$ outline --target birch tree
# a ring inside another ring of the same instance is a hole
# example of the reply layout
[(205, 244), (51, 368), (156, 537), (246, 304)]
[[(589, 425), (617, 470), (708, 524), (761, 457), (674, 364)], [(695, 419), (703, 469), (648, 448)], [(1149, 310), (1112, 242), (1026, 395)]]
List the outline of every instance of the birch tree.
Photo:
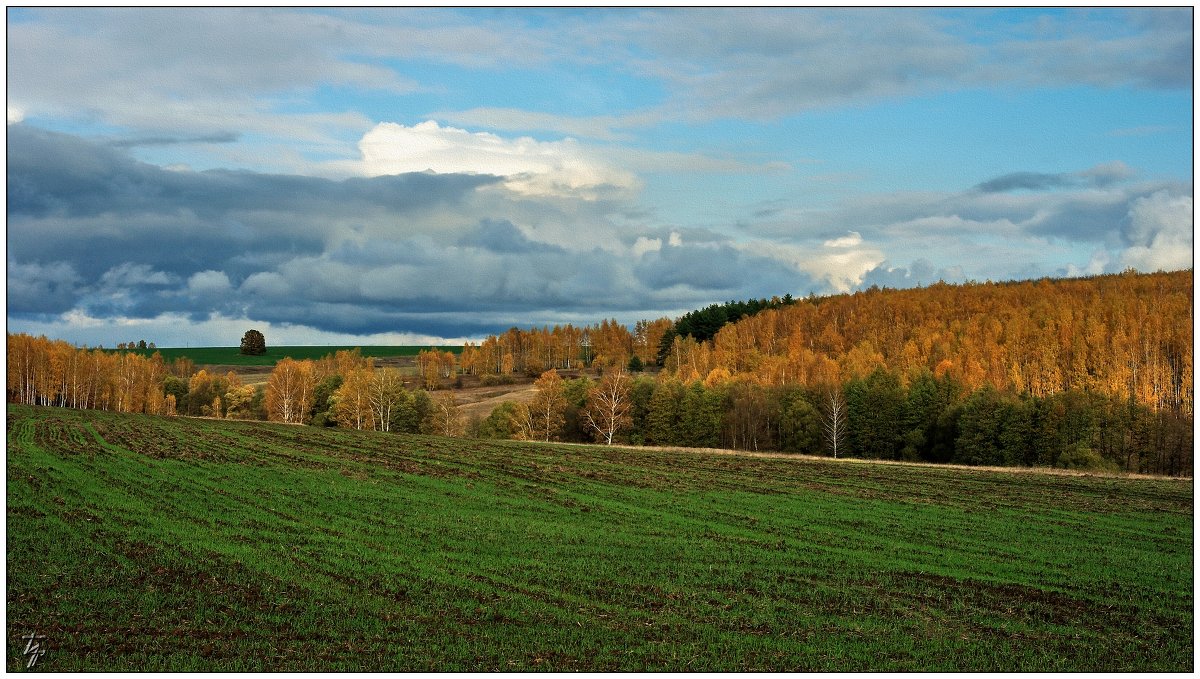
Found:
[(533, 400), (529, 405), (530, 425), (530, 437), (548, 441), (560, 431), (565, 421), (564, 413), (567, 405), (562, 378), (558, 374), (556, 369), (550, 369), (543, 373), (535, 383), (536, 393)]
[(303, 423), (306, 415), (311, 408), (315, 384), (313, 362), (309, 360), (297, 361), (288, 357), (279, 361), (274, 368), (268, 381), (266, 393), (266, 407), (269, 420), (293, 423)]
[(344, 374), (343, 382), (334, 395), (333, 417), (339, 426), (361, 430), (376, 428), (369, 396), (369, 388), (373, 371), (366, 368), (356, 368)]
[(405, 398), (405, 394), (400, 373), (396, 368), (384, 368), (374, 372), (369, 381), (368, 398), (377, 431), (390, 431), (394, 414)]
[(431, 433), (442, 436), (451, 437), (461, 436), (465, 429), (464, 419), (459, 410), (456, 398), (452, 391), (446, 391), (432, 397), (427, 429)]
[(598, 385), (589, 390), (584, 412), (585, 421), (595, 432), (598, 438), (603, 439), (606, 445), (611, 445), (614, 437), (618, 432), (629, 427), (631, 423), (631, 403), (630, 396), (631, 378), (622, 370), (606, 372)]
[(839, 447), (844, 447), (847, 428), (847, 406), (841, 390), (835, 386), (831, 386), (826, 389), (824, 396), (823, 433), (835, 459), (839, 454)]

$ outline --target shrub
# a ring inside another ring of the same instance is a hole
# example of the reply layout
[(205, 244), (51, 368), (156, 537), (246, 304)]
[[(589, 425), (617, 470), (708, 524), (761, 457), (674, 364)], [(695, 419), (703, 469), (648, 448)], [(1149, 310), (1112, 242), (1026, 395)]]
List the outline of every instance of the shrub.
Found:
[(1118, 471), (1118, 467), (1112, 462), (1104, 458), (1100, 454), (1085, 443), (1080, 443), (1069, 448), (1060, 455), (1055, 466), (1061, 468), (1075, 470), (1112, 472)]

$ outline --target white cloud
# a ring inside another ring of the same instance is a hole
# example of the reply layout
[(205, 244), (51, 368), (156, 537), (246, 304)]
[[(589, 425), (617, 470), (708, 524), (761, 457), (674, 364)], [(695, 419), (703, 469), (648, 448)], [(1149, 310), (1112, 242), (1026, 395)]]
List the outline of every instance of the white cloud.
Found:
[(257, 295), (264, 295), (274, 297), (282, 297), (290, 292), (290, 286), (281, 274), (272, 271), (256, 272), (244, 280), (239, 289), (242, 294), (250, 296)]
[(615, 132), (613, 128), (647, 124), (651, 122), (637, 117), (631, 118), (612, 116), (569, 117), (549, 113), (510, 108), (479, 107), (462, 111), (441, 111), (434, 113), (433, 117), (458, 125), (471, 126), (505, 130), (536, 130), (559, 133), (575, 137), (609, 140), (625, 139), (629, 136)]
[(858, 232), (851, 231), (845, 236), (838, 238), (825, 241), (824, 246), (828, 248), (851, 248), (859, 246), (864, 241)]
[(817, 278), (826, 280), (832, 288), (840, 292), (847, 292), (862, 283), (866, 274), (886, 260), (881, 250), (873, 248), (849, 249), (838, 252), (824, 253), (811, 258), (802, 269)]
[[(517, 109), (478, 108), (461, 112), (441, 112), (432, 114), (433, 118), (458, 125), (508, 131), (540, 131), (565, 135), (564, 142), (535, 143), (545, 148), (549, 144), (561, 144), (585, 148), (573, 138), (596, 139), (610, 141), (632, 139), (631, 134), (613, 132), (613, 128), (632, 128), (652, 126), (662, 121), (660, 113), (642, 113), (619, 116), (596, 116), (581, 118)], [(753, 174), (775, 174), (791, 172), (792, 166), (788, 162), (747, 160), (734, 156), (715, 156), (702, 153), (640, 149), (628, 146), (588, 149), (588, 162), (594, 166), (621, 167), (636, 173)], [(452, 127), (433, 128), (445, 136), (452, 132), (465, 132)], [(433, 122), (423, 122), (406, 130), (418, 131)], [(475, 132), (476, 136), (494, 139), (502, 139), (491, 134)], [(525, 136), (515, 142), (527, 142)]]
[(148, 285), (163, 286), (173, 284), (176, 280), (175, 276), (166, 272), (156, 270), (148, 264), (135, 264), (131, 262), (125, 262), (106, 271), (100, 278), (100, 283), (104, 289), (121, 289), (133, 286)]
[(1088, 263), (1082, 268), (1078, 267), (1073, 264), (1068, 264), (1066, 270), (1067, 276), (1071, 277), (1088, 276), (1093, 276), (1105, 273), (1110, 263), (1110, 258), (1108, 252), (1102, 249), (1094, 252)]
[(223, 271), (205, 270), (196, 273), (189, 277), (187, 285), (188, 291), (194, 295), (210, 295), (227, 293), (233, 289), (228, 277)]
[(633, 256), (639, 258), (649, 252), (657, 252), (661, 250), (663, 244), (661, 238), (649, 238), (642, 236), (637, 238), (631, 250)]
[(26, 115), (24, 109), (11, 103), (6, 105), (7, 124), (9, 125), (19, 123), (23, 121)]
[(846, 292), (862, 284), (866, 275), (885, 261), (884, 252), (864, 242), (860, 234), (852, 232), (846, 236), (824, 242), (824, 251), (802, 246), (764, 241), (754, 241), (738, 245), (740, 249), (785, 263), (794, 269), (826, 283), (833, 291)]
[(1193, 262), (1193, 198), (1189, 196), (1173, 196), (1164, 190), (1154, 194), (1134, 200), (1129, 212), (1129, 225), (1124, 234), (1131, 244), (1121, 255), (1121, 265), (1146, 272), (1187, 269)]
[(358, 144), (362, 156), (358, 166), (360, 173), (371, 176), (417, 172), (488, 174), (505, 177), (507, 188), (526, 195), (547, 196), (569, 195), (577, 198), (594, 199), (614, 191), (631, 191), (638, 188), (640, 182), (632, 174), (602, 162), (584, 146), (572, 139), (545, 142), (526, 137), (509, 139), (494, 134), (441, 126), (435, 121), (426, 121), (413, 126), (384, 122), (367, 132)]

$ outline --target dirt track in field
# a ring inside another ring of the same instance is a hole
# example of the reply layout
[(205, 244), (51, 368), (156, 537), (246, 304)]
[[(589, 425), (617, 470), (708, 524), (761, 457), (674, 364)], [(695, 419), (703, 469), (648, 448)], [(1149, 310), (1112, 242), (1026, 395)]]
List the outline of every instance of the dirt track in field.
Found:
[(494, 408), (504, 402), (509, 401), (528, 403), (532, 401), (536, 393), (536, 388), (530, 383), (525, 384), (503, 385), (455, 390), (454, 394), (459, 403), (460, 412), (469, 420), (474, 417), (484, 418), (488, 416)]

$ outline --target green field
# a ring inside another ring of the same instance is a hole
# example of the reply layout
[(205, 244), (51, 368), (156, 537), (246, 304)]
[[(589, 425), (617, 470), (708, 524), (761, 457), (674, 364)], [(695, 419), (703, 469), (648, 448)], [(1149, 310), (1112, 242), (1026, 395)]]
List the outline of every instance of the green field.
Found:
[(23, 634), (44, 634), (49, 650), (35, 670), (672, 670), (1191, 671), (1193, 667), (1193, 489), (1191, 480), (1092, 477), (376, 434), (262, 423), (163, 418), (9, 406), (7, 460), (8, 671), (23, 669)]
[[(181, 357), (188, 357), (197, 365), (270, 366), (286, 356), (297, 360), (310, 359), (318, 359), (341, 350), (360, 349), (363, 356), (380, 358), (416, 356), (419, 351), (431, 348), (430, 346), (319, 346), (268, 346), (266, 354), (259, 356), (248, 356), (240, 353), (240, 347), (211, 347), (136, 349), (128, 351), (149, 357), (157, 351), (168, 362)], [(461, 353), (463, 346), (434, 346), (437, 350)]]

